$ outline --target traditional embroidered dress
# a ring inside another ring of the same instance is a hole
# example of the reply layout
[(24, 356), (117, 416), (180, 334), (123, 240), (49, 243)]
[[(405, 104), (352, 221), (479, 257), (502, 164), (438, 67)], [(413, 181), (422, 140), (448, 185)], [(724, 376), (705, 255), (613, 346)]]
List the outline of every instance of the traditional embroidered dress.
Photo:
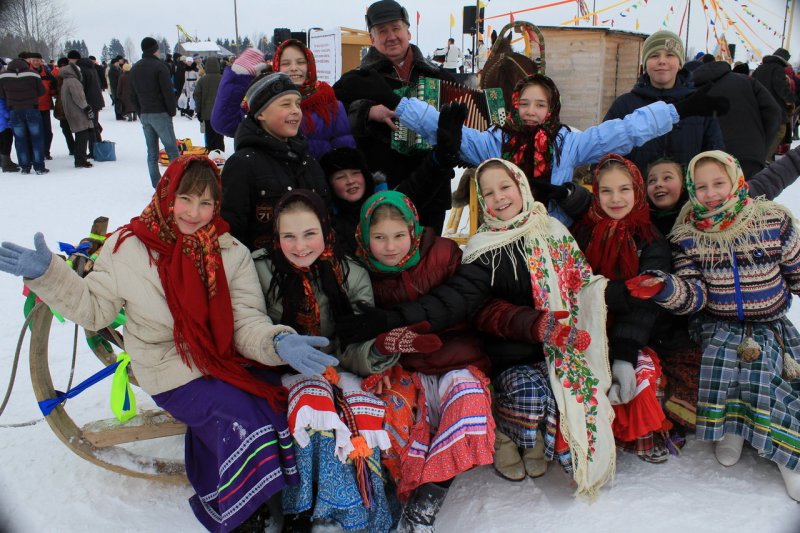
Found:
[[(800, 238), (790, 212), (779, 204), (748, 197), (741, 168), (733, 157), (721, 151), (699, 153), (690, 163), (687, 175), (687, 187), (691, 201), (682, 211), (670, 237), (676, 248), (674, 259), (673, 290), (666, 289), (654, 299), (670, 311), (682, 314), (696, 314), (691, 321), (691, 333), (704, 350), (699, 384), (696, 435), (701, 440), (718, 441), (728, 432), (743, 436), (764, 457), (796, 472), (800, 467), (800, 382), (797, 362), (800, 357), (800, 334), (785, 316), (793, 294), (800, 294)], [(706, 157), (722, 163), (733, 187), (724, 203), (712, 211), (697, 201), (693, 177), (697, 162)]]
[[(458, 369), (432, 374), (440, 355), (447, 353), (449, 338), (446, 333), (441, 336), (444, 343), (441, 351), (424, 355), (432, 372), (415, 372), (396, 366), (389, 371), (391, 387), (381, 395), (387, 405), (386, 427), (392, 443), (391, 449), (384, 452), (384, 463), (396, 482), (399, 499), (404, 502), (416, 488), (426, 483), (447, 481), (475, 466), (492, 463), (494, 448), (494, 421), (491, 415), (491, 400), (487, 386), (489, 381), (479, 369), (468, 364)], [(422, 232), (414, 204), (404, 195), (395, 191), (383, 191), (375, 194), (365, 202), (357, 231), (358, 255), (373, 274), (377, 304), (387, 306), (415, 299), (448, 278), (452, 273), (443, 269), (439, 272), (428, 272), (435, 264), (436, 245), (430, 247), (424, 257), (420, 248)], [(369, 246), (369, 230), (374, 212), (380, 205), (392, 205), (401, 212), (408, 225), (412, 244), (405, 257), (395, 266), (384, 265), (371, 254)], [(402, 294), (395, 294), (395, 302), (378, 298), (382, 276), (400, 278), (404, 287)], [(412, 366), (408, 357), (405, 364)]]
[[(312, 509), (312, 520), (333, 520), (346, 530), (367, 529), (371, 532), (388, 532), (393, 522), (386, 497), (379, 459), (380, 450), (390, 447), (389, 437), (383, 427), (385, 404), (373, 394), (362, 391), (360, 377), (331, 369), (323, 376), (284, 374), (280, 381), (289, 391), (288, 428), (295, 441), (300, 484), (282, 491), (284, 513), (296, 514)], [(334, 335), (334, 314), (353, 314), (350, 299), (372, 299), (367, 274), (354, 263), (346, 263), (334, 249), (334, 237), (326, 209), (320, 197), (308, 190), (297, 190), (286, 194), (276, 205), (276, 221), (285, 206), (301, 201), (318, 216), (325, 241), (325, 249), (310, 267), (300, 268), (291, 264), (280, 249), (280, 240), (276, 230), (271, 264), (259, 260), (256, 265), (267, 300), (268, 313), (305, 334), (323, 335), (332, 338), (332, 349), (338, 349)], [(363, 346), (351, 345), (347, 350), (361, 350)]]
[[(492, 159), (482, 163), (500, 161), (515, 178), (522, 198), (522, 211), (511, 220), (502, 221), (487, 207), (482, 195), (478, 196), (485, 222), (468, 242), (463, 262), (483, 261), (495, 269), (503, 255), (514, 262), (523, 261), (528, 267), (533, 298), (537, 310), (568, 311), (570, 326), (588, 331), (592, 340), (587, 349), (581, 353), (569, 339), (563, 349), (545, 343), (544, 348), (550, 387), (558, 409), (560, 431), (570, 450), (578, 494), (596, 495), (597, 491), (612, 478), (615, 470), (616, 454), (611, 426), (614, 414), (605, 394), (611, 383), (605, 331), (606, 317), (604, 301), (605, 279), (594, 275), (571, 235), (561, 223), (548, 216), (544, 205), (534, 201), (524, 174), (514, 164), (498, 159)], [(478, 192), (481, 184), (476, 180)]]

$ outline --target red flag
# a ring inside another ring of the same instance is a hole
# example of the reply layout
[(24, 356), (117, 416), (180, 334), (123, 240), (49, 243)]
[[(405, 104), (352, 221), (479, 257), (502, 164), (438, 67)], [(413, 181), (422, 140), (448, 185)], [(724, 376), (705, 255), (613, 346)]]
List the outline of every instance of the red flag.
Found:
[(418, 25), (420, 21), (420, 13), (418, 10), (416, 13), (416, 24)]
[(510, 13), (510, 23), (514, 23), (515, 19), (514, 18), (514, 14), (512, 13)]

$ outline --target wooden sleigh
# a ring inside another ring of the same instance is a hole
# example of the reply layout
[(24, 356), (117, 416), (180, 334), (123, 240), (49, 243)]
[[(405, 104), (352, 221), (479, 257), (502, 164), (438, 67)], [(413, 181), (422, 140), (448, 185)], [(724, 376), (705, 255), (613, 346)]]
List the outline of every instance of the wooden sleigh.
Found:
[[(81, 457), (99, 466), (118, 473), (135, 477), (183, 484), (187, 481), (183, 461), (153, 457), (124, 448), (124, 444), (183, 434), (186, 430), (185, 425), (177, 421), (164, 411), (156, 410), (142, 411), (126, 422), (121, 422), (114, 418), (92, 421), (79, 427), (67, 411), (64, 402), (53, 409), (44, 419), (56, 435), (68, 448)], [(29, 353), (32, 386), (38, 403), (58, 396), (51, 372), (50, 333), (54, 314), (44, 302), (38, 302), (31, 311), (24, 327), (31, 326)], [(106, 366), (114, 364), (118, 358), (113, 348), (123, 349), (123, 337), (114, 329), (107, 328), (98, 332), (84, 331), (94, 355)], [(105, 235), (109, 219), (102, 217), (96, 219), (91, 232), (92, 236)], [(84, 255), (69, 258), (78, 271), (88, 272), (91, 268), (91, 261), (87, 261)], [(101, 241), (92, 242), (90, 255), (99, 249)], [(130, 383), (136, 385), (136, 379), (128, 367)], [(137, 389), (137, 396), (144, 393)], [(70, 400), (70, 404), (79, 400)]]

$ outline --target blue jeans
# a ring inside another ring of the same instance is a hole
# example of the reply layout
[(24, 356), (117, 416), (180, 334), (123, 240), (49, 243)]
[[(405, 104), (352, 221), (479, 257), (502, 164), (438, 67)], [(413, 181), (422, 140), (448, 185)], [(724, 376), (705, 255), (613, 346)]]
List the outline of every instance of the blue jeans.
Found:
[(140, 116), (141, 123), (143, 128), (147, 149), (147, 163), (150, 176), (153, 187), (156, 186), (161, 177), (161, 174), (158, 167), (159, 149), (159, 139), (160, 139), (171, 162), (180, 156), (176, 143), (176, 139), (173, 126), (172, 119), (167, 113), (145, 113)]
[[(27, 110), (9, 110), (11, 125), (14, 133), (15, 145), (19, 166), (29, 170), (33, 164), (35, 170), (45, 169), (44, 160), (44, 140), (42, 124), (42, 115), (38, 109), (29, 109)], [(30, 145), (33, 161), (28, 151)]]

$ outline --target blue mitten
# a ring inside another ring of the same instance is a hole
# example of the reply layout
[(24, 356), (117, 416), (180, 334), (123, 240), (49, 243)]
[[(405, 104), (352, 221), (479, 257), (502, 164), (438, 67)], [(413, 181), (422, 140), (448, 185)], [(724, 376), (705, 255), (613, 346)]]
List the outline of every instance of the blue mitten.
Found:
[(321, 374), (329, 366), (337, 366), (339, 360), (318, 350), (315, 348), (327, 346), (329, 342), (328, 338), (316, 336), (308, 336), (290, 333), (276, 335), (275, 342), (275, 348), (278, 354), (286, 363), (299, 372), (305, 375)]
[(0, 246), (0, 270), (15, 275), (31, 279), (37, 278), (44, 274), (49, 266), (53, 256), (52, 252), (48, 249), (43, 233), (37, 232), (34, 236), (35, 251), (10, 242), (3, 242)]

